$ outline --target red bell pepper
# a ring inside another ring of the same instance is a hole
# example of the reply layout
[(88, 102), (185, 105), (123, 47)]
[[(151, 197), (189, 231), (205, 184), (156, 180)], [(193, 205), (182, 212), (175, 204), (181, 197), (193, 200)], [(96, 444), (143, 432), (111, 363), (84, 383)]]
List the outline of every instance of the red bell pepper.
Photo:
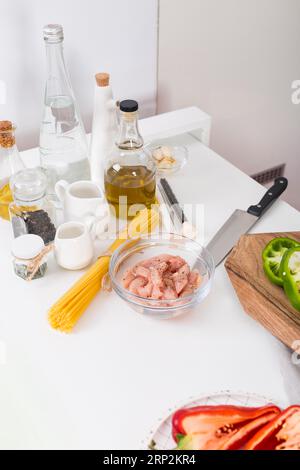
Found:
[(177, 450), (237, 450), (242, 448), (257, 431), (271, 421), (275, 417), (280, 414), (280, 409), (273, 405), (257, 408), (240, 407), (225, 405), (223, 406), (201, 406), (188, 409), (180, 409), (173, 415), (172, 424), (173, 439), (177, 442)]
[(284, 411), (256, 433), (246, 445), (245, 450), (300, 450), (300, 406), (291, 406)]

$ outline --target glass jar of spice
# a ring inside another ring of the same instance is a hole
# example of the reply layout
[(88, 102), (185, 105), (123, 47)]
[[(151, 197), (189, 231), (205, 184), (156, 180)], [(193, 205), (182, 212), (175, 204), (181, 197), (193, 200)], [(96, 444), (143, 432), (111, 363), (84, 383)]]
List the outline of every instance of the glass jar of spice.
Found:
[(49, 250), (46, 248), (42, 238), (36, 235), (28, 234), (14, 239), (12, 246), (13, 263), (15, 274), (23, 279), (28, 280), (37, 279), (43, 277), (47, 268), (47, 262), (45, 256)]
[(26, 234), (32, 234), (40, 236), (46, 245), (54, 240), (56, 232), (56, 211), (53, 202), (46, 196), (47, 184), (47, 178), (43, 171), (38, 167), (33, 169), (26, 169), (19, 172), (14, 175), (11, 180), (11, 184), (14, 200), (9, 206), (10, 216), (15, 237)]

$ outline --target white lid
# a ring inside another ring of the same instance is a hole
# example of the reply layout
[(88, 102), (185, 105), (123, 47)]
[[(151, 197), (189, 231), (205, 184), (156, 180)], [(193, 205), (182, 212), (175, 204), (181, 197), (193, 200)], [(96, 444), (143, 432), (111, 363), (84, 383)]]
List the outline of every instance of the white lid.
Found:
[(45, 246), (43, 239), (40, 236), (32, 234), (25, 234), (27, 235), (22, 235), (14, 239), (12, 246), (12, 254), (17, 258), (27, 260), (31, 259), (35, 257), (42, 251)]

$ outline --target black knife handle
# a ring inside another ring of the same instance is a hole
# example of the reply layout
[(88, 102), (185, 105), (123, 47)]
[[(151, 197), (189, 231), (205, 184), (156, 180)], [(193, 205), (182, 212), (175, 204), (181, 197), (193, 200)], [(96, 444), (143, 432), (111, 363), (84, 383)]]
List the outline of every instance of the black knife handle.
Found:
[(280, 177), (275, 179), (274, 185), (269, 189), (263, 197), (259, 204), (249, 207), (247, 211), (250, 214), (255, 216), (259, 218), (277, 199), (286, 189), (288, 185), (288, 181), (285, 177)]

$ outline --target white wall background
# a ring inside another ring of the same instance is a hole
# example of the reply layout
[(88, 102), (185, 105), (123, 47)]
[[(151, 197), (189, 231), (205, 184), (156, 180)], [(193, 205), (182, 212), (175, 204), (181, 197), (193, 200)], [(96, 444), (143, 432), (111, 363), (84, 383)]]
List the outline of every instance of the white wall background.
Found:
[(46, 65), (42, 28), (45, 23), (59, 23), (64, 26), (65, 36), (65, 56), (74, 89), (87, 130), (90, 129), (93, 102), (94, 84), (94, 74), (99, 71), (107, 71), (111, 73), (111, 80), (116, 98), (136, 98), (140, 103), (141, 116), (154, 114), (156, 107), (157, 20), (157, 0), (142, 1), (136, 0), (1, 0), (0, 23), (0, 80), (5, 81), (7, 94), (5, 104), (0, 104), (0, 119), (11, 119), (18, 125), (18, 146), (22, 149), (37, 145), (39, 128), (42, 112)]
[(300, 77), (300, 0), (160, 0), (158, 113), (195, 104), (213, 116), (212, 147), (247, 173), (252, 174), (286, 161), (290, 184), (286, 199), (300, 210), (300, 107), (291, 103), (291, 83)]
[[(298, 178), (300, 171), (300, 107), (291, 103), (291, 83), (300, 77), (300, 0), (160, 0), (158, 111), (162, 112), (194, 104), (213, 115), (212, 147), (249, 174), (283, 162), (287, 162), (287, 173), (291, 183), (286, 198), (300, 209), (300, 200)], [(116, 98), (134, 97), (140, 101), (141, 115), (146, 116), (156, 112), (157, 0), (11, 0), (1, 2), (0, 27), (0, 83), (5, 80), (7, 95), (6, 104), (0, 104), (0, 119), (12, 119), (18, 126), (18, 143), (21, 150), (37, 144), (40, 120), (42, 113), (45, 72), (45, 55), (42, 34), (43, 25), (50, 22), (62, 23), (65, 30), (65, 55), (73, 86), (88, 131), (90, 129), (94, 87), (94, 73), (103, 70), (110, 71)]]

